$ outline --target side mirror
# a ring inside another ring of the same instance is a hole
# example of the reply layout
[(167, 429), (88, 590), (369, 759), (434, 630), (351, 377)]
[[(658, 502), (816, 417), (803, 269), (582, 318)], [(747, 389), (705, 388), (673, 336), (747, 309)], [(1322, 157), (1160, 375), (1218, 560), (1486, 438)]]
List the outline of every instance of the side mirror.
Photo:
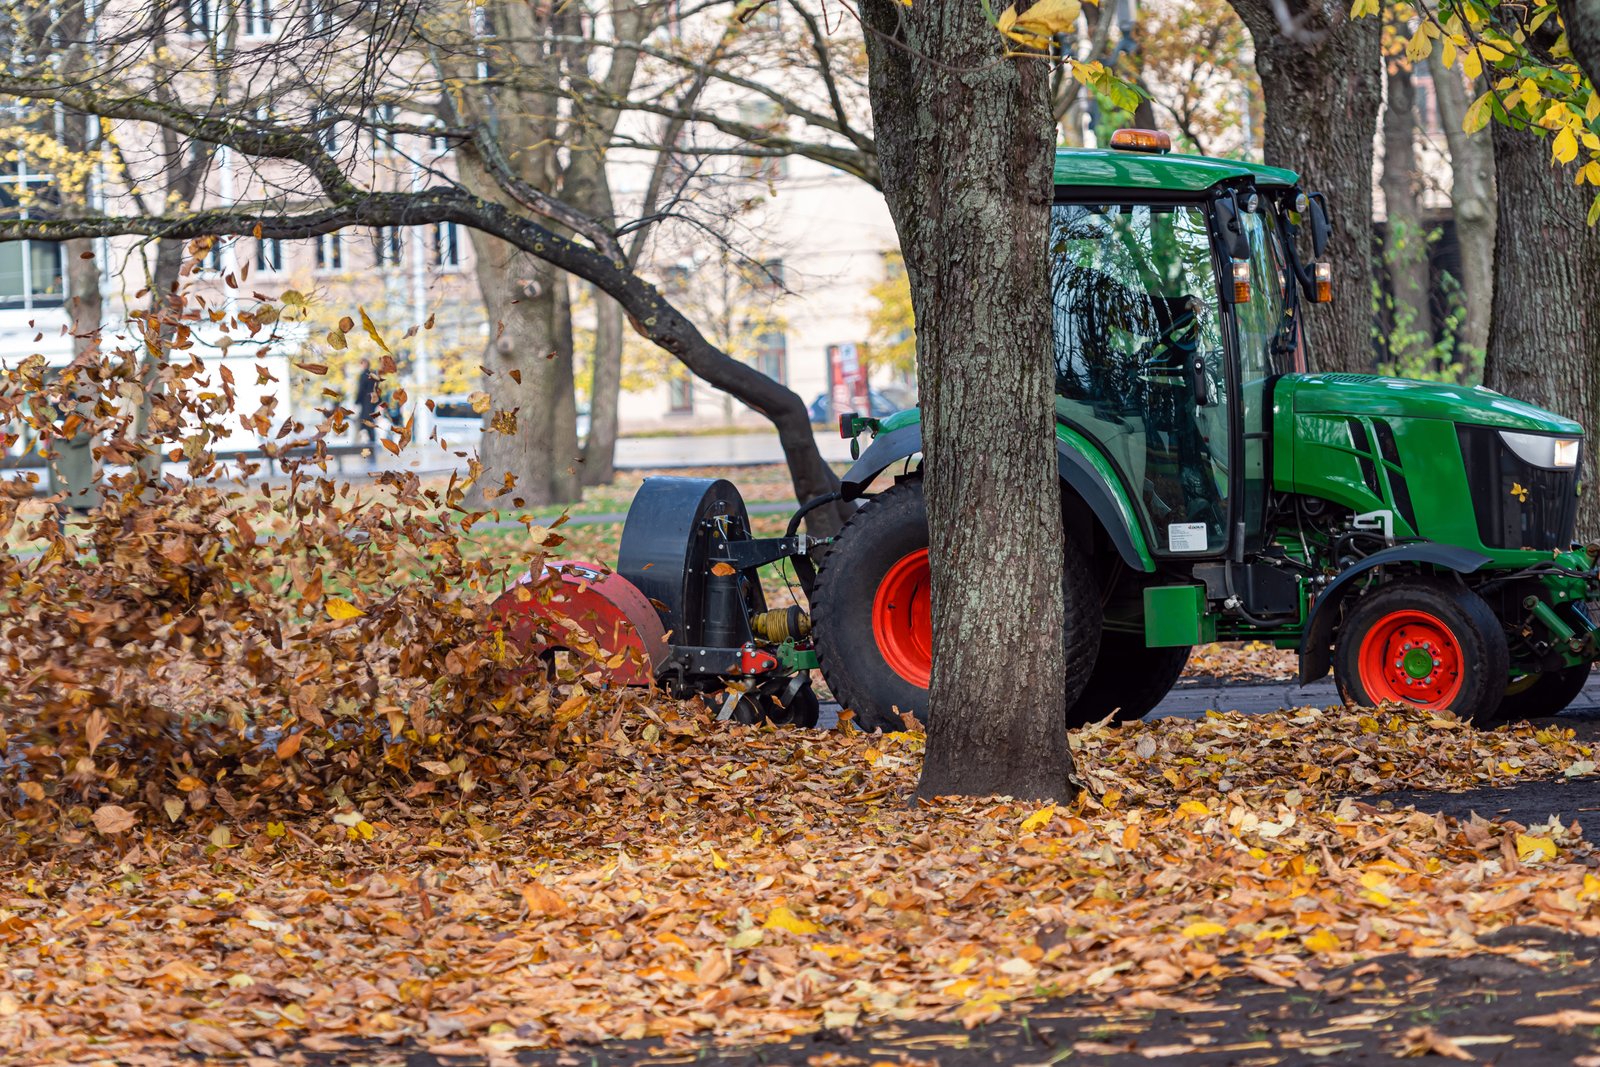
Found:
[(1240, 219), (1241, 209), (1236, 193), (1230, 191), (1225, 195), (1219, 197), (1215, 202), (1215, 208), (1224, 246), (1232, 260), (1249, 260), (1251, 253), (1250, 243)]
[(1309, 220), (1313, 249), (1313, 259), (1320, 259), (1326, 249), (1332, 230), (1325, 195), (1319, 192), (1309, 194)]

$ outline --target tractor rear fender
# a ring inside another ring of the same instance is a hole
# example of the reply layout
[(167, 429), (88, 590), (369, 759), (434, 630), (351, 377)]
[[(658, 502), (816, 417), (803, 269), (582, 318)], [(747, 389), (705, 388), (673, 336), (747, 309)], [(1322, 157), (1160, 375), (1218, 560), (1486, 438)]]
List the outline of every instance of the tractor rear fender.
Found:
[[(1149, 572), (1155, 569), (1130, 505), (1114, 481), (1115, 476), (1106, 460), (1084, 439), (1072, 431), (1058, 428), (1058, 471), (1063, 484), (1063, 497), (1069, 508), (1075, 502), (1089, 511), (1126, 564), (1137, 571)], [(861, 497), (883, 470), (922, 451), (920, 424), (913, 423), (882, 434), (873, 441), (841, 479), (841, 495), (846, 501)]]
[(1300, 671), (1298, 684), (1305, 685), (1326, 675), (1331, 667), (1331, 648), (1342, 602), (1355, 587), (1355, 581), (1379, 567), (1400, 563), (1425, 565), (1459, 574), (1473, 573), (1493, 560), (1489, 556), (1460, 547), (1429, 542), (1414, 542), (1394, 546), (1371, 555), (1341, 572), (1316, 598), (1299, 650)]

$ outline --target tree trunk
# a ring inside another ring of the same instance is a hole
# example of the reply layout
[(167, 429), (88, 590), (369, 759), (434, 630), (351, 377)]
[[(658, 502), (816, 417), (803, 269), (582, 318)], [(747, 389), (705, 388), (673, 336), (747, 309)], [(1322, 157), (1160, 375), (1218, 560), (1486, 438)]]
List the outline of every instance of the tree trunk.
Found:
[(926, 756), (917, 795), (1006, 793), (1021, 797), (1067, 798), (1074, 792), (1064, 719), (1065, 675), (1062, 526), (1052, 431), (1053, 385), (1046, 247), (1054, 141), (1046, 61), (1003, 58), (1002, 39), (971, 0), (930, 0), (907, 7), (893, 0), (868, 0), (862, 10), (868, 25), (869, 85), (885, 190), (907, 267), (915, 307), (932, 572), (933, 661)]
[(583, 485), (588, 486), (609, 485), (615, 478), (615, 450), (618, 433), (618, 421), (624, 339), (624, 316), (621, 308), (609, 296), (593, 288), (596, 322), (590, 397), (590, 413), (588, 434), (583, 446)]
[(489, 378), (486, 388), (493, 400), (493, 418), (501, 421), (485, 429), (479, 458), (484, 467), (475, 485), (475, 500), (497, 507), (524, 507), (581, 500), (574, 393), (570, 307), (565, 276), (548, 264), (498, 239), (472, 230), (478, 283), (491, 327), (484, 362)]
[(1457, 358), (1464, 368), (1481, 361), (1487, 348), (1494, 288), (1494, 256), (1496, 225), (1494, 140), (1489, 133), (1466, 134), (1463, 127), (1469, 100), (1461, 73), (1443, 63), (1441, 50), (1435, 48), (1429, 58), (1438, 106), (1451, 158), (1452, 177), (1451, 200), (1461, 258), (1463, 316), (1457, 335)]
[[(1585, 224), (1591, 190), (1573, 184), (1571, 167), (1552, 169), (1548, 140), (1498, 123), (1492, 126), (1497, 169), (1499, 230), (1495, 252), (1495, 292), (1484, 382), (1490, 388), (1582, 422), (1587, 432), (1582, 480), (1589, 488), (1595, 485), (1597, 432), (1600, 428), (1600, 252), (1600, 233)], [(1580, 498), (1578, 538), (1588, 541), (1600, 535), (1600, 494), (1591, 489)]]
[(1288, 9), (1305, 19), (1292, 36), (1285, 33), (1274, 12), (1272, 0), (1229, 0), (1252, 35), (1265, 106), (1264, 161), (1298, 172), (1306, 188), (1327, 193), (1335, 230), (1325, 256), (1333, 270), (1333, 304), (1312, 309), (1306, 320), (1309, 358), (1318, 370), (1369, 371), (1372, 365), (1373, 142), (1381, 96), (1381, 18), (1346, 18), (1347, 5), (1319, 4), (1302, 11), (1302, 4), (1289, 0)]
[(73, 379), (59, 407), (64, 420), (73, 415), (83, 420), (74, 435), (51, 442), (51, 492), (62, 494), (61, 507), (82, 512), (98, 505), (101, 500), (93, 452), (97, 440), (95, 411), (99, 396), (98, 375), (93, 372), (100, 352), (103, 304), (98, 263), (94, 256), (94, 241), (81, 239), (65, 241), (67, 289), (70, 294), (69, 311), (75, 369), (66, 373)]
[(1384, 264), (1388, 277), (1392, 319), (1388, 336), (1388, 359), (1399, 362), (1418, 359), (1431, 347), (1435, 336), (1431, 310), (1428, 247), (1420, 205), (1420, 175), (1415, 154), (1416, 95), (1410, 69), (1397, 61), (1391, 61), (1387, 74), (1387, 98), (1383, 115), (1384, 158), (1380, 181), (1385, 203)]
[(1574, 59), (1582, 70), (1592, 86), (1600, 85), (1600, 0), (1557, 0), (1557, 6), (1567, 34), (1567, 41)]

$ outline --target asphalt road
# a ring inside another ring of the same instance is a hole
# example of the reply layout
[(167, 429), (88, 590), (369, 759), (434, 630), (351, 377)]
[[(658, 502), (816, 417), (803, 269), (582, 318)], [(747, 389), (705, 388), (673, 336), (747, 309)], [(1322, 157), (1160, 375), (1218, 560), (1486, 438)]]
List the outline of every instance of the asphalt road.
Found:
[[(1148, 717), (1200, 718), (1209, 710), (1234, 711), (1256, 714), (1303, 706), (1326, 707), (1342, 703), (1331, 677), (1303, 687), (1287, 682), (1231, 682), (1215, 679), (1184, 679)], [(1559, 718), (1562, 722), (1600, 736), (1600, 672), (1595, 672), (1583, 692)], [(838, 703), (822, 704), (819, 728), (832, 728), (837, 725)]]

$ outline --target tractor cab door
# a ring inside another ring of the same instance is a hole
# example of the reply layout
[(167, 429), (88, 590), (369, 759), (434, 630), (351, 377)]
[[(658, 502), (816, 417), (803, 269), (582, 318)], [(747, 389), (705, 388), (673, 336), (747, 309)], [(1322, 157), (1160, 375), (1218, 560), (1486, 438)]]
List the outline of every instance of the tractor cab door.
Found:
[(1052, 209), (1050, 244), (1057, 417), (1095, 442), (1120, 475), (1126, 492), (1140, 513), (1149, 545), (1156, 556), (1205, 557), (1227, 550), (1230, 507), (1230, 405), (1222, 320), (1207, 211), (1200, 203), (1059, 203)]

